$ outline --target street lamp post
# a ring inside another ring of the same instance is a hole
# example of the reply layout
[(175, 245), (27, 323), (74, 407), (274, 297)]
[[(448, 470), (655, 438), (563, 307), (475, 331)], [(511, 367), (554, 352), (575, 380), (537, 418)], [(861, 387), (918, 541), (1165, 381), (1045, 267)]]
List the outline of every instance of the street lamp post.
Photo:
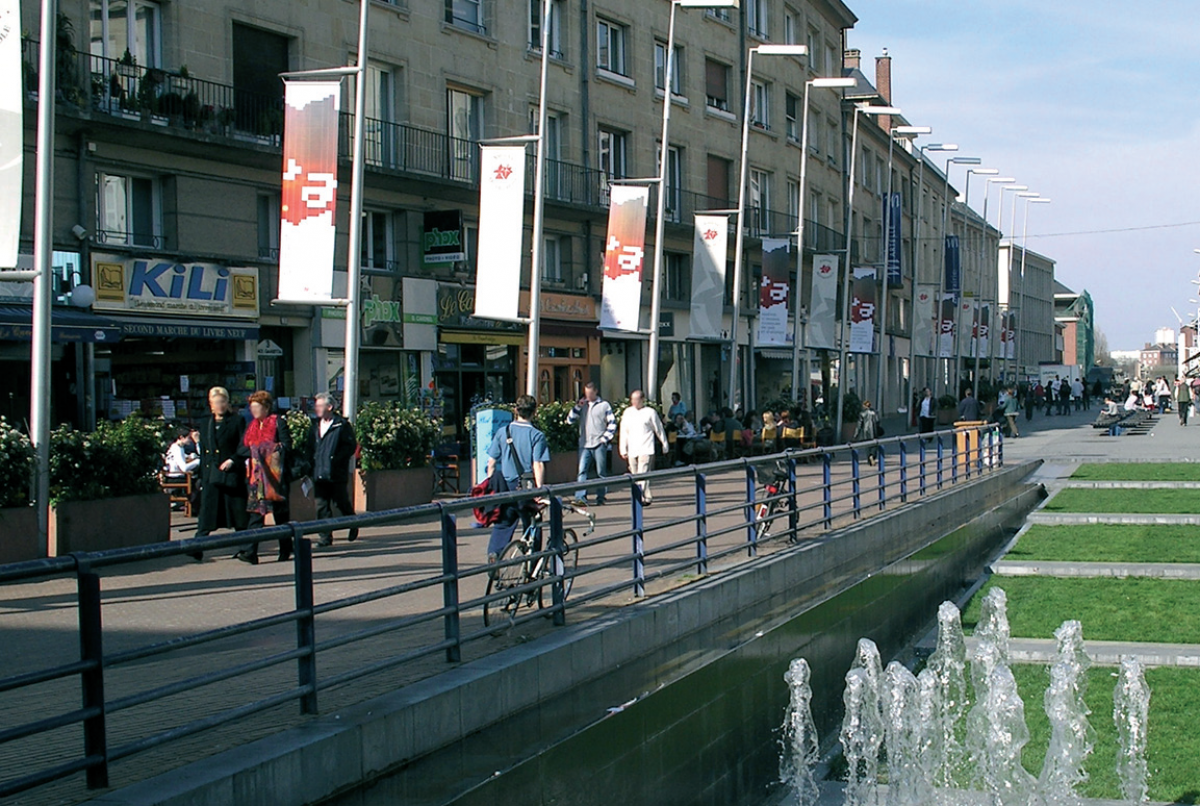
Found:
[[(809, 110), (808, 97), (810, 88), (849, 88), (855, 86), (856, 80), (852, 78), (817, 78), (806, 81), (803, 97), (801, 140), (800, 172), (798, 193), (797, 250), (797, 278), (793, 340), (792, 375), (792, 397), (798, 401), (807, 401), (807, 392), (811, 370), (807, 371), (802, 385), (800, 371), (800, 352), (802, 341), (802, 324), (800, 285), (803, 275), (806, 182), (807, 178)], [(807, 358), (807, 347), (805, 342), (805, 354)]]
[[(930, 144), (919, 148), (919, 164), (917, 188), (915, 192), (916, 202), (916, 210), (913, 241), (914, 245), (913, 289), (911, 300), (910, 331), (914, 330), (917, 319), (917, 300), (916, 287), (920, 274), (922, 248), (921, 243), (921, 228), (923, 193), (923, 178), (925, 161), (925, 152), (957, 152), (958, 144)], [(909, 380), (906, 399), (906, 404), (913, 400), (915, 372), (916, 344), (914, 333), (910, 332), (909, 369)], [(940, 316), (940, 300), (935, 300), (934, 310), (935, 317)]]
[[(975, 360), (972, 380), (978, 397), (978, 392), (982, 353), (980, 342), (983, 323), (982, 319), (983, 305), (984, 275), (987, 264), (991, 262), (991, 258), (986, 247), (987, 242), (986, 229), (988, 222), (988, 204), (990, 196), (990, 189), (993, 183), (997, 183), (1002, 186), (1016, 181), (1014, 177), (988, 177), (985, 184), (985, 197), (983, 211), (983, 228), (981, 234), (980, 261), (977, 285), (975, 322), (976, 322), (976, 336), (974, 342), (974, 356)], [(992, 340), (989, 333), (989, 351)]]
[(807, 54), (807, 47), (803, 45), (780, 45), (764, 44), (749, 49), (747, 63), (740, 159), (737, 216), (737, 230), (734, 263), (732, 313), (730, 336), (729, 407), (733, 410), (736, 406), (738, 387), (738, 349), (737, 334), (740, 315), (741, 280), (745, 233), (745, 196), (748, 168), (747, 159), (752, 98), (753, 63), (755, 54), (766, 56), (802, 56)]
[(369, 0), (360, 0), (360, 13), (357, 63), (354, 74), (355, 85), (354, 134), (352, 145), (352, 160), (348, 248), (345, 343), (343, 374), (344, 386), (342, 404), (343, 416), (350, 421), (356, 419), (358, 400), (358, 373), (361, 336), (360, 322), (361, 312), (361, 251), (365, 122), (366, 68), (368, 57), (368, 20)]
[[(657, 209), (654, 254), (652, 275), (649, 347), (646, 393), (648, 400), (658, 401), (659, 395), (658, 377), (659, 347), (660, 290), (664, 250), (666, 198), (668, 187), (669, 129), (674, 69), (674, 44), (676, 13), (678, 7), (730, 8), (739, 5), (737, 0), (672, 0), (666, 45), (663, 107), (659, 165)], [(544, 104), (538, 113), (544, 117)], [(543, 30), (544, 41), (549, 30)], [(543, 76), (543, 97), (545, 84)]]
[[(1004, 308), (1007, 315), (1012, 313), (1011, 299), (1012, 295), (1012, 277), (1011, 273), (1012, 263), (1013, 239), (1009, 237), (1010, 247), (1007, 253), (1007, 265), (1003, 268), (1007, 278)], [(1016, 184), (1001, 185), (998, 212), (998, 219), (997, 230), (1003, 240), (1003, 213), (1004, 193), (1009, 192), (1020, 192), (1028, 190), (1028, 186)], [(1000, 305), (999, 283), (1001, 268), (997, 258), (997, 273), (995, 301), (998, 309)], [(991, 339), (989, 345), (989, 360), (996, 352), (990, 346), (997, 343), (998, 339)], [(1001, 372), (1007, 383), (1015, 382), (1015, 373), (1012, 377), (1006, 372)], [(1007, 354), (1000, 356), (1000, 363), (1002, 370), (1007, 364)], [(1015, 205), (1016, 195), (1013, 200), (1013, 225), (1015, 225)], [(995, 375), (994, 371), (989, 370), (989, 378), (994, 379)], [(1003, 323), (1006, 331), (1007, 326)]]
[[(984, 176), (995, 175), (999, 173), (998, 169), (988, 168), (968, 168), (964, 190), (962, 218), (962, 235), (960, 243), (960, 255), (963, 259), (970, 253), (969, 249), (971, 240), (969, 214), (969, 199), (970, 181), (972, 174)], [(958, 383), (961, 379), (960, 375), (961, 371), (960, 361), (965, 355), (966, 349), (963, 345), (964, 337), (962, 319), (963, 305), (959, 304), (957, 308), (956, 319), (958, 326), (955, 342), (954, 373), (955, 384), (954, 393), (957, 398), (959, 392)], [(961, 280), (965, 278), (960, 278), (960, 287), (965, 285)], [(977, 297), (973, 302), (978, 303)], [(963, 295), (965, 297), (965, 288)]]
[[(952, 164), (975, 165), (982, 163), (979, 157), (956, 157), (948, 158), (944, 178), (942, 229), (942, 266), (939, 272), (939, 290), (935, 304), (937, 311), (937, 322), (935, 346), (935, 368), (939, 371), (935, 372), (933, 395), (935, 403), (940, 398), (940, 394), (943, 374), (950, 374), (941, 372), (941, 311), (944, 297), (948, 289), (945, 288), (945, 280), (946, 242), (950, 203), (949, 194), (949, 170)], [(957, 345), (957, 332), (952, 338), (951, 355), (947, 357), (948, 362), (956, 359), (953, 354)], [(961, 263), (958, 277), (959, 287), (955, 294), (961, 293)], [(957, 322), (957, 314), (953, 322)]]
[(847, 327), (851, 309), (850, 286), (852, 246), (852, 233), (858, 127), (860, 114), (896, 116), (902, 114), (900, 109), (888, 106), (875, 106), (856, 103), (853, 114), (852, 133), (848, 179), (845, 233), (845, 256), (843, 271), (843, 300), (841, 325), (839, 331), (840, 335), (838, 373), (838, 393), (835, 438), (839, 440), (842, 432), (844, 404), (847, 391), (848, 373), (846, 368), (848, 352), (848, 338)]
[[(1024, 306), (1025, 302), (1024, 297), (1025, 272), (1027, 248), (1026, 243), (1029, 208), (1030, 204), (1051, 204), (1051, 199), (1041, 197), (1035, 193), (1022, 193), (1018, 195), (1026, 198), (1022, 231), (1022, 247), (1021, 269), (1020, 273), (1021, 279), (1020, 302), (1018, 307), (1019, 313), (1023, 321), (1025, 314)], [(1019, 364), (1020, 355), (1014, 346), (1014, 362)]]
[[(894, 145), (897, 137), (911, 139), (932, 133), (932, 127), (906, 126), (891, 127), (889, 133), (888, 174), (887, 193), (884, 206), (883, 275), (880, 315), (880, 351), (879, 368), (876, 379), (875, 404), (877, 412), (884, 412), (888, 370), (886, 350), (887, 334), (887, 314), (889, 298), (889, 280), (892, 246), (892, 219), (893, 165)], [(897, 245), (898, 256), (902, 246)], [(901, 286), (904, 279), (901, 275)]]

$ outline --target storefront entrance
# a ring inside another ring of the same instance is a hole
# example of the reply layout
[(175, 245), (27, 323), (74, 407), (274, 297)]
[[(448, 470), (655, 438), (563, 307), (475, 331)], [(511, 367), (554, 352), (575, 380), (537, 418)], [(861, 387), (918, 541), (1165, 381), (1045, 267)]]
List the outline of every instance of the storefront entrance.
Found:
[[(448, 438), (461, 442), (466, 441), (465, 418), (473, 405), (486, 401), (511, 402), (516, 396), (515, 370), (517, 359), (517, 346), (505, 344), (449, 343), (442, 341), (433, 357), (434, 381), (443, 398), (445, 432)], [(443, 338), (454, 338), (456, 334), (443, 334)]]

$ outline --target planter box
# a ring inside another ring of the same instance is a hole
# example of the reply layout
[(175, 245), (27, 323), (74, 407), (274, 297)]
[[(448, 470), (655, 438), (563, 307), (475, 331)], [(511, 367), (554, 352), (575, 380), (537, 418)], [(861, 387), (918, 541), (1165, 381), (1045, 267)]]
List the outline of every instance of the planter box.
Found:
[(953, 409), (939, 409), (937, 419), (937, 425), (949, 425), (953, 423), (957, 417), (957, 411)]
[(97, 551), (170, 541), (170, 502), (168, 497), (160, 492), (141, 495), (90, 501), (71, 501), (52, 507), (49, 528), (49, 556), (59, 556), (78, 551)]
[(27, 506), (0, 509), (0, 565), (36, 559), (45, 558), (45, 547), (39, 544), (37, 533), (37, 509)]
[(357, 512), (374, 512), (429, 503), (432, 499), (433, 472), (431, 467), (373, 471), (365, 474), (360, 470), (355, 474), (354, 505)]
[(289, 502), (291, 517), (295, 522), (317, 520), (315, 497), (305, 497), (301, 481), (293, 481), (290, 487), (289, 496)]

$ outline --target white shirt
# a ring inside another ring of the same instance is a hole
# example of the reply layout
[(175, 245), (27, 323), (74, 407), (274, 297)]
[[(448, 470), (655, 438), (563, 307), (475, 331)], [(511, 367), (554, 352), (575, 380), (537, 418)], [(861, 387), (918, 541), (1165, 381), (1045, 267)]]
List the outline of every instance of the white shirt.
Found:
[(928, 419), (932, 419), (934, 415), (932, 413), (932, 397), (924, 397), (921, 402), (919, 416)]
[(1071, 386), (1072, 396), (1077, 398), (1082, 397), (1084, 389), (1082, 382), (1076, 380), (1073, 381)]
[(166, 468), (168, 475), (184, 475), (190, 472), (199, 466), (199, 458), (187, 459), (183, 451), (183, 447), (178, 443), (173, 443), (169, 448), (166, 455)]
[(630, 406), (622, 413), (620, 425), (619, 448), (621, 456), (652, 456), (655, 451), (654, 441), (656, 437), (666, 449), (667, 438), (658, 414), (653, 408), (646, 406), (640, 409)]
[(319, 436), (323, 439), (333, 423), (333, 419), (324, 419), (319, 420)]

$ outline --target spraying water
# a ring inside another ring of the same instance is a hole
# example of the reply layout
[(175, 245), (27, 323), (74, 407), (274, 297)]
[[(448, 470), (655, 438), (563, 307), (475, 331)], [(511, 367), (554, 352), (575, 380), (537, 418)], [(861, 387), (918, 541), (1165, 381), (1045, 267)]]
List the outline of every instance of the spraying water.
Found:
[(815, 769), (819, 759), (819, 743), (811, 708), (812, 689), (810, 667), (805, 659), (793, 659), (783, 678), (790, 688), (790, 697), (783, 726), (780, 778), (783, 784), (789, 788), (791, 795), (790, 803), (796, 806), (815, 806), (820, 795), (815, 776)]
[(887, 806), (920, 806), (928, 802), (919, 761), (918, 743), (921, 732), (920, 719), (920, 701), (918, 681), (911, 671), (894, 660), (887, 667), (884, 674), (883, 703), (888, 782)]
[(989, 590), (981, 601), (981, 615), (975, 630), (975, 636), (982, 641), (989, 641), (996, 647), (1004, 664), (1009, 663), (1010, 627), (1007, 615), (1007, 599), (1005, 590), (997, 587)]
[(1077, 790), (1088, 778), (1083, 764), (1094, 748), (1094, 735), (1088, 720), (1090, 710), (1086, 704), (1087, 670), (1092, 664), (1083, 647), (1082, 628), (1078, 621), (1066, 621), (1055, 633), (1058, 645), (1057, 659), (1050, 671), (1050, 684), (1044, 696), (1044, 707), (1050, 724), (1050, 740), (1039, 781), (1039, 790), (1047, 806), (1072, 806), (1081, 802)]
[(1117, 773), (1123, 798), (1134, 803), (1148, 802), (1148, 769), (1146, 759), (1147, 732), (1150, 692), (1140, 663), (1134, 656), (1122, 656), (1117, 684), (1114, 693), (1114, 709), (1113, 716), (1118, 738)]
[(845, 709), (840, 736), (844, 756), (848, 765), (847, 781), (845, 789), (845, 806), (871, 806), (877, 803), (879, 757), (883, 736), (883, 730), (877, 689), (873, 689), (869, 674), (864, 668), (853, 668), (846, 674), (843, 698)]
[(1037, 803), (1035, 792), (1035, 780), (1022, 766), (1022, 750), (1030, 738), (1024, 717), (1024, 705), (1019, 695), (1015, 679), (1007, 665), (1000, 663), (991, 671), (986, 697), (982, 702), (987, 718), (986, 735), (981, 739), (986, 751), (981, 759), (980, 772), (984, 788), (996, 806), (1030, 806)]
[(933, 772), (933, 784), (943, 788), (954, 785), (956, 770), (961, 766), (963, 750), (958, 738), (958, 727), (968, 706), (966, 676), (966, 648), (959, 609), (951, 602), (943, 602), (938, 611), (938, 633), (936, 650), (929, 658), (927, 668), (933, 679), (927, 680), (922, 690), (927, 706), (932, 712), (933, 723), (931, 729), (934, 735), (929, 738), (930, 757), (927, 762)]
[(989, 695), (995, 670), (1006, 666), (1002, 661), (999, 650), (991, 641), (982, 639), (976, 645), (971, 657), (971, 674), (974, 696), (974, 702), (966, 718), (965, 752), (974, 784), (981, 786), (986, 786), (984, 774), (990, 763), (989, 739), (994, 716), (991, 710), (994, 704)]

